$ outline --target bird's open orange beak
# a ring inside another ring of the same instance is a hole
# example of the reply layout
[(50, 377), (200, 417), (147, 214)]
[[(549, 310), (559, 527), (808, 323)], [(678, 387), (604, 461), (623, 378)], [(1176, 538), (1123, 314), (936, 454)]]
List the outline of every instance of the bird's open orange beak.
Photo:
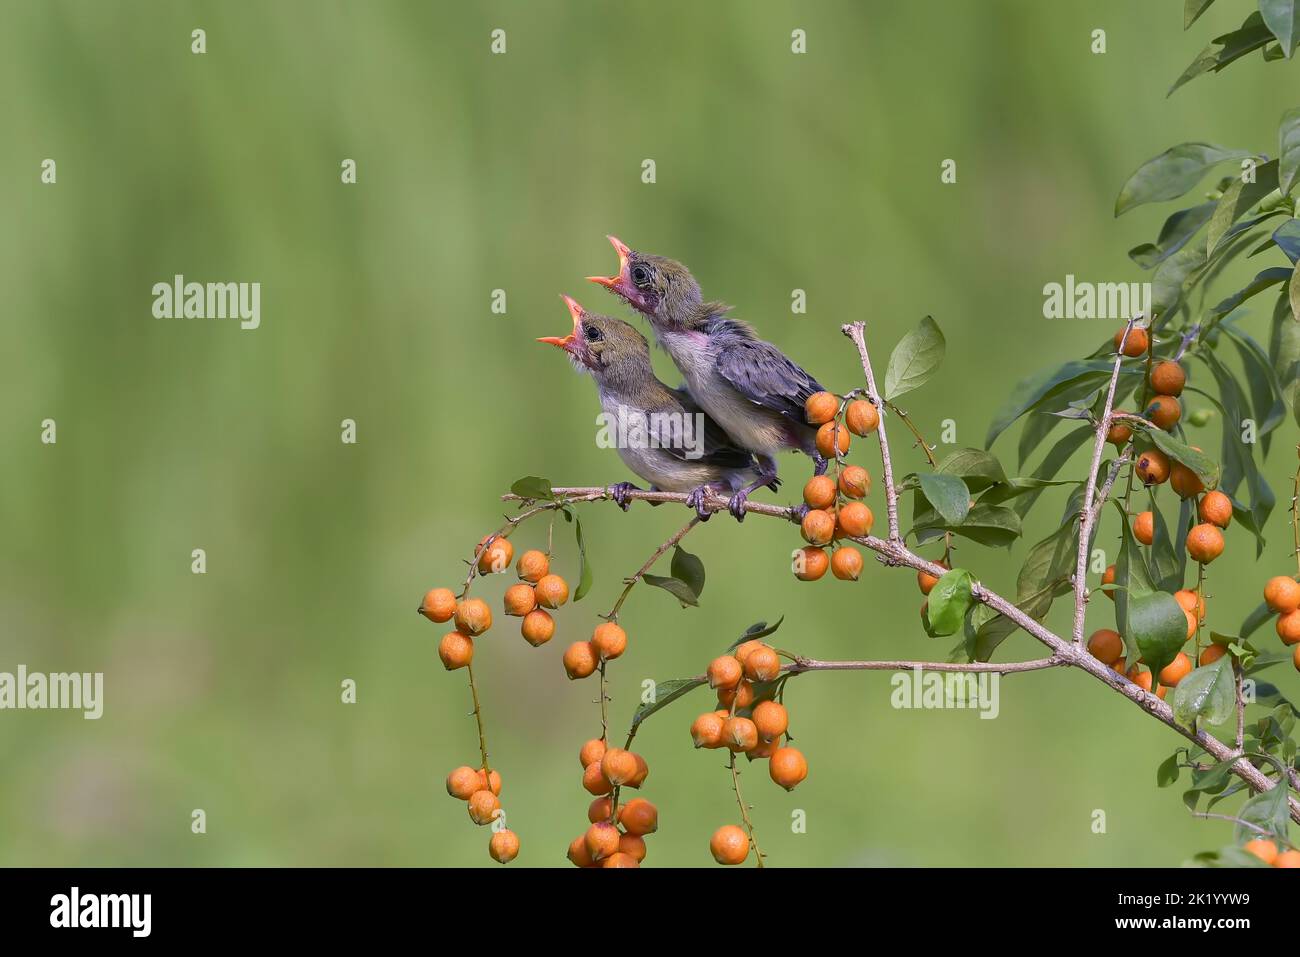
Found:
[(603, 286), (620, 295), (626, 290), (631, 288), (630, 278), (628, 272), (631, 249), (615, 236), (606, 236), (619, 255), (619, 272), (612, 277), (588, 276), (588, 280)]
[(539, 337), (537, 341), (553, 345), (569, 351), (576, 341), (576, 333), (584, 313), (583, 307), (568, 295), (561, 295), (569, 310), (573, 320), (573, 330), (564, 337)]

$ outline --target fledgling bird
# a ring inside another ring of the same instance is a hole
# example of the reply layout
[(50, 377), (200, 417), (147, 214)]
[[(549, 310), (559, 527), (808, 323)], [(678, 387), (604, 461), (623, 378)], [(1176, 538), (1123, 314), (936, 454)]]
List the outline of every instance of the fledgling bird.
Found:
[(813, 457), (815, 474), (824, 474), (828, 463), (816, 448), (816, 428), (807, 423), (804, 403), (811, 394), (825, 390), (815, 379), (772, 344), (760, 339), (749, 324), (726, 317), (730, 307), (723, 302), (705, 302), (699, 284), (683, 264), (665, 257), (640, 253), (610, 235), (619, 256), (619, 273), (610, 277), (587, 277), (625, 300), (648, 319), (658, 340), (681, 372), (690, 395), (739, 446), (755, 454), (762, 472), (754, 483), (733, 493), (728, 507), (738, 520), (743, 520), (747, 495), (777, 476), (776, 453), (790, 448)]
[[(633, 472), (657, 490), (690, 493), (688, 501), (703, 521), (711, 516), (704, 506), (707, 495), (731, 493), (762, 477), (751, 454), (737, 447), (683, 390), (671, 389), (655, 377), (646, 340), (632, 325), (612, 317), (587, 312), (573, 298), (563, 296), (573, 319), (573, 330), (565, 337), (543, 337), (538, 340), (564, 349), (577, 370), (589, 374), (596, 384), (607, 429), (613, 424), (619, 455)], [(628, 481), (613, 486), (614, 498), (624, 511), (629, 507), (628, 492), (639, 488)], [(775, 475), (761, 482), (777, 488)]]

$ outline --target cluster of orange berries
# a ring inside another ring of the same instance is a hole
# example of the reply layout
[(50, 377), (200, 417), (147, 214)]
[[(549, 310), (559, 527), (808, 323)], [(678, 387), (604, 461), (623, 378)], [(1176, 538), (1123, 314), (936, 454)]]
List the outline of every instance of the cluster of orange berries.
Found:
[(1268, 865), (1275, 868), (1300, 868), (1300, 850), (1291, 849), (1281, 852), (1275, 842), (1262, 838), (1257, 838), (1246, 843), (1242, 849), (1252, 854)]
[(640, 788), (649, 773), (648, 764), (642, 756), (629, 750), (608, 747), (605, 739), (591, 739), (579, 751), (583, 787), (594, 796), (587, 813), (590, 826), (569, 844), (567, 858), (578, 867), (636, 868), (646, 857), (645, 836), (658, 830), (658, 811), (653, 803), (639, 797), (618, 805), (618, 789), (623, 787)]
[[(499, 797), (502, 786), (501, 775), (493, 769), (488, 774), (482, 769), (461, 766), (452, 771), (446, 779), (446, 786), (449, 796), (467, 802), (467, 810), (472, 821), (479, 826), (492, 824), (502, 813)], [(519, 838), (513, 831), (504, 828), (494, 831), (489, 843), (489, 855), (503, 865), (518, 856), (520, 845)]]
[[(758, 686), (774, 682), (781, 673), (780, 657), (774, 648), (757, 639), (741, 643), (732, 653), (717, 657), (707, 666), (708, 685), (718, 693), (717, 709), (700, 714), (689, 728), (695, 748), (726, 749), (733, 754), (744, 753), (752, 760), (767, 759), (770, 779), (787, 790), (792, 790), (808, 776), (808, 764), (799, 749), (782, 745), (782, 739), (787, 736), (789, 717), (784, 704), (772, 699), (757, 700)], [(748, 855), (750, 842), (742, 828), (727, 824), (716, 831), (710, 842), (710, 851), (719, 864), (733, 865), (742, 863)]]
[[(1087, 645), (1089, 651), (1094, 657), (1148, 692), (1152, 691), (1153, 677), (1149, 670), (1141, 670), (1145, 662), (1140, 658), (1128, 667), (1124, 654), (1124, 646), (1122, 636), (1114, 629), (1099, 629), (1090, 636)], [(1191, 656), (1180, 651), (1174, 659), (1160, 671), (1155, 693), (1163, 700), (1166, 696), (1169, 688), (1177, 686), (1195, 667)], [(1205, 614), (1204, 598), (1195, 591), (1185, 589), (1174, 592), (1174, 597), (1187, 617), (1187, 642), (1193, 638)], [(1215, 643), (1208, 646), (1200, 651), (1198, 665), (1207, 665), (1223, 656), (1227, 651), (1227, 646)], [(1110, 566), (1103, 577), (1103, 584), (1113, 584), (1115, 580), (1115, 566)], [(1113, 589), (1103, 589), (1103, 593), (1114, 601)]]
[(1264, 600), (1270, 611), (1277, 615), (1276, 632), (1286, 646), (1294, 646), (1293, 664), (1300, 671), (1300, 584), (1293, 579), (1285, 576), (1278, 576), (1270, 579), (1264, 590)]
[(863, 437), (875, 431), (879, 424), (879, 413), (871, 401), (855, 400), (845, 405), (842, 426), (839, 421), (840, 399), (828, 392), (818, 392), (809, 397), (805, 404), (807, 422), (818, 426), (817, 447), (822, 456), (836, 459), (837, 479), (827, 475), (812, 476), (803, 489), (803, 500), (808, 509), (801, 522), (801, 535), (808, 544), (794, 553), (793, 572), (800, 581), (820, 580), (829, 568), (835, 577), (842, 580), (857, 580), (863, 567), (863, 557), (855, 547), (840, 543), (828, 557), (825, 547), (844, 538), (864, 537), (870, 534), (875, 519), (871, 510), (862, 500), (871, 490), (871, 478), (866, 469), (856, 465), (840, 466), (838, 459), (849, 449), (850, 433)]

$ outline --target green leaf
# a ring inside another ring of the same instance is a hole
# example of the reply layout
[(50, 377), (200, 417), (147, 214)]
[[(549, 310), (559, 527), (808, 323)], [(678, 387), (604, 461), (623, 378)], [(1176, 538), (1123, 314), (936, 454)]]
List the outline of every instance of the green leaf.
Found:
[(1271, 267), (1260, 272), (1242, 289), (1218, 303), (1211, 311), (1213, 315), (1220, 316), (1227, 315), (1237, 308), (1241, 303), (1274, 285), (1288, 281), (1291, 277), (1292, 269), (1288, 267)]
[(1184, 0), (1184, 30), (1188, 29), (1204, 12), (1215, 0)]
[(1190, 808), (1195, 810), (1200, 793), (1215, 794), (1223, 790), (1229, 780), (1233, 761), (1229, 760), (1218, 762), (1206, 770), (1195, 770), (1191, 771), (1192, 786), (1183, 796), (1184, 803)]
[(1153, 513), (1154, 531), (1152, 544), (1150, 548), (1152, 577), (1158, 590), (1172, 592), (1182, 588), (1183, 569), (1179, 561), (1175, 546), (1162, 513), (1158, 506), (1153, 489), (1150, 494), (1149, 510)]
[(1257, 424), (1257, 435), (1261, 440), (1264, 456), (1267, 456), (1273, 432), (1283, 421), (1286, 409), (1281, 385), (1278, 381), (1264, 349), (1248, 334), (1238, 327), (1234, 321), (1224, 320), (1218, 328), (1228, 336), (1241, 358), (1246, 375), (1245, 380), (1250, 391), (1251, 405)]
[(945, 573), (933, 587), (927, 599), (930, 630), (934, 636), (952, 635), (961, 629), (966, 613), (973, 601), (971, 590), (973, 579), (968, 571), (958, 568)]
[(1221, 467), (1206, 454), (1196, 450), (1149, 422), (1130, 419), (1124, 419), (1123, 424), (1146, 434), (1151, 440), (1153, 444), (1173, 460), (1178, 462), (1195, 472), (1207, 489), (1212, 489), (1218, 486), (1221, 474)]
[(1254, 182), (1245, 182), (1240, 175), (1233, 177), (1229, 187), (1225, 190), (1207, 227), (1207, 254), (1212, 255), (1233, 224), (1272, 191), (1278, 189), (1278, 160), (1271, 160), (1255, 167)]
[(1300, 170), (1300, 108), (1294, 108), (1283, 114), (1279, 126), (1279, 188), (1284, 195), (1289, 195), (1297, 181), (1297, 174)]
[(1259, 0), (1259, 9), (1264, 22), (1272, 34), (1277, 40), (1285, 57), (1290, 58), (1300, 40), (1300, 24), (1297, 20), (1296, 0)]
[(676, 578), (645, 574), (642, 579), (651, 586), (663, 589), (676, 597), (683, 607), (692, 606), (698, 606), (698, 597), (691, 587), (684, 582)]
[(970, 492), (963, 480), (955, 475), (933, 474), (926, 473), (919, 477), (921, 489), (927, 500), (939, 513), (947, 524), (958, 525), (964, 521), (970, 509)]
[(1235, 681), (1230, 656), (1225, 655), (1212, 663), (1195, 669), (1180, 681), (1174, 689), (1172, 707), (1177, 721), (1190, 727), (1193, 720), (1199, 717), (1213, 726), (1221, 724), (1235, 713)]
[(1252, 52), (1263, 47), (1273, 39), (1273, 35), (1264, 23), (1261, 14), (1257, 11), (1250, 14), (1239, 29), (1216, 38), (1202, 50), (1169, 90), (1168, 96), (1190, 80), (1207, 72), (1218, 72), (1231, 63)]
[(1181, 751), (1177, 751), (1161, 763), (1157, 770), (1157, 785), (1162, 788), (1167, 787), (1177, 782), (1181, 772), (1180, 757)]
[(776, 632), (784, 621), (784, 615), (773, 624), (769, 626), (766, 621), (760, 621), (751, 626), (726, 649), (729, 651), (733, 650), (743, 643), (750, 640), (760, 640)]
[(1207, 202), (1172, 213), (1165, 222), (1155, 244), (1145, 243), (1131, 249), (1127, 255), (1142, 269), (1153, 268), (1183, 247), (1209, 220), (1216, 207), (1216, 202)]
[(1021, 416), (1030, 410), (1050, 401), (1063, 391), (1073, 386), (1089, 383), (1099, 386), (1108, 380), (1113, 371), (1113, 361), (1104, 359), (1073, 360), (1026, 378), (1017, 384), (1008, 400), (994, 417), (985, 441), (985, 449), (989, 448), (1000, 434)]
[(1004, 470), (997, 458), (990, 453), (979, 449), (963, 448), (952, 452), (935, 466), (935, 474), (960, 476), (971, 491), (976, 491), (1007, 481)]
[(523, 498), (535, 500), (553, 500), (555, 496), (552, 490), (552, 486), (549, 480), (534, 476), (527, 476), (514, 482), (511, 486), (512, 493)]
[(1171, 594), (1159, 591), (1141, 595), (1129, 594), (1128, 617), (1129, 636), (1135, 641), (1143, 659), (1155, 676), (1176, 658), (1186, 639), (1188, 625), (1184, 611)]
[(1272, 319), (1269, 349), (1269, 357), (1278, 380), (1282, 386), (1284, 400), (1294, 411), (1300, 408), (1300, 318), (1300, 314), (1293, 309), (1288, 294), (1284, 291), (1276, 301)]
[(651, 715), (700, 686), (706, 684), (706, 679), (702, 677), (672, 679), (657, 683), (650, 703), (642, 703), (635, 712), (631, 723), (634, 728)]
[(940, 365), (944, 356), (946, 343), (943, 334), (932, 317), (926, 316), (921, 321), (918, 328), (907, 334), (896, 346), (891, 356), (885, 377), (884, 398), (892, 400), (923, 385)]
[(574, 602), (580, 601), (589, 592), (592, 585), (592, 574), (591, 567), (586, 555), (585, 546), (580, 519), (575, 518), (575, 531), (577, 544), (579, 552), (579, 582), (574, 594)]
[[(1284, 841), (1289, 841), (1289, 824), (1288, 789), (1284, 783), (1275, 782), (1275, 786), (1269, 790), (1258, 793), (1246, 801), (1237, 812), (1238, 820), (1254, 824), (1268, 832), (1278, 839)], [(1260, 836), (1257, 831), (1238, 822), (1235, 828), (1235, 839), (1239, 844)]]
[(697, 599), (702, 593), (705, 582), (705, 571), (702, 561), (696, 556), (685, 551), (679, 544), (674, 550), (670, 568), (670, 573), (673, 578), (683, 582)]
[(946, 523), (935, 510), (928, 510), (919, 516), (912, 531), (948, 531), (990, 547), (1010, 546), (1023, 532), (1019, 515), (1009, 507), (978, 503), (968, 513), (964, 521), (960, 524)]
[(1219, 163), (1247, 158), (1253, 154), (1248, 151), (1228, 149), (1207, 143), (1189, 142), (1172, 147), (1142, 164), (1122, 187), (1115, 204), (1116, 217), (1140, 205), (1178, 198), (1197, 185), (1209, 170)]

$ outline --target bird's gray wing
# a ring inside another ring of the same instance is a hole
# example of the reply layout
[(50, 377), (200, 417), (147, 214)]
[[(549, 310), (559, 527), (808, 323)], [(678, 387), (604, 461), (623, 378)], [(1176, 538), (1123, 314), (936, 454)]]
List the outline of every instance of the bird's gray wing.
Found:
[[(668, 395), (649, 412), (649, 430), (661, 447), (678, 459), (704, 463), (723, 469), (744, 469), (754, 466), (752, 454), (737, 447), (728, 434), (702, 410), (684, 388), (668, 390)], [(676, 413), (672, 415), (655, 417), (654, 412)], [(689, 424), (683, 422), (683, 416), (690, 416)], [(699, 423), (703, 424), (702, 437), (699, 431)]]
[(813, 377), (787, 357), (775, 346), (765, 341), (754, 339), (740, 339), (723, 346), (718, 355), (716, 367), (720, 375), (737, 391), (754, 403), (792, 418), (802, 424), (806, 424), (804, 403), (809, 396), (824, 389)]

